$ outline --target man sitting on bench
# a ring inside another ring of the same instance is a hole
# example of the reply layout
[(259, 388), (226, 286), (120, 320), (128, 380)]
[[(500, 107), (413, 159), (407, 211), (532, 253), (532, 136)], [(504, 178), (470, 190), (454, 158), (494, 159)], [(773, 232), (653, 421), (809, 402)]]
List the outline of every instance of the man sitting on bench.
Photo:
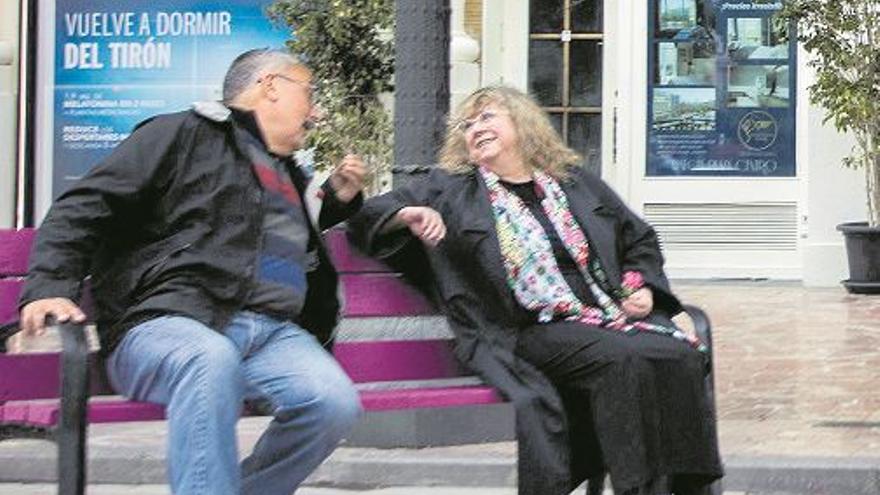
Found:
[[(245, 52), (232, 63), (223, 83), (223, 103), (196, 104), (192, 110), (155, 117), (141, 124), (111, 155), (57, 199), (40, 228), (20, 305), (22, 328), (32, 334), (42, 333), (47, 316), (61, 322), (86, 320), (76, 303), (83, 279), (89, 274), (96, 303), (96, 321), (110, 381), (126, 397), (165, 405), (169, 428), (168, 469), (173, 494), (289, 494), (329, 455), (360, 414), (359, 398), (351, 382), (327, 350), (338, 319), (337, 278), (318, 232), (347, 218), (361, 206), (365, 168), (358, 156), (347, 155), (321, 187), (309, 187), (310, 176), (291, 159), (318, 117), (310, 70), (290, 53), (263, 49)], [(235, 428), (244, 399), (275, 417), (249, 456), (239, 468)]]

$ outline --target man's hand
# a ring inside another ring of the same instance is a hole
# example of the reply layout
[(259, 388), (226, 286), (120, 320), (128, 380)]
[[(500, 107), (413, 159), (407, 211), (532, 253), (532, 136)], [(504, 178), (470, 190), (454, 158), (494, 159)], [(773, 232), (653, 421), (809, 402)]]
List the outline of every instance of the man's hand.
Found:
[(622, 301), (621, 308), (626, 315), (631, 318), (640, 319), (649, 315), (653, 308), (653, 294), (650, 288), (644, 286)]
[(435, 246), (445, 237), (446, 231), (445, 224), (440, 214), (434, 209), (427, 207), (404, 207), (396, 213), (395, 219), (409, 228), (412, 233), (424, 243), (430, 246)]
[(75, 304), (70, 300), (66, 298), (48, 298), (34, 301), (29, 303), (22, 308), (20, 316), (22, 331), (27, 335), (41, 335), (45, 332), (46, 324), (46, 318), (50, 316), (54, 317), (57, 323), (62, 323), (70, 321), (77, 323), (83, 323), (86, 319), (85, 313)]
[(344, 203), (351, 201), (364, 187), (364, 180), (367, 170), (365, 164), (358, 155), (348, 154), (334, 170), (329, 179), (338, 200)]

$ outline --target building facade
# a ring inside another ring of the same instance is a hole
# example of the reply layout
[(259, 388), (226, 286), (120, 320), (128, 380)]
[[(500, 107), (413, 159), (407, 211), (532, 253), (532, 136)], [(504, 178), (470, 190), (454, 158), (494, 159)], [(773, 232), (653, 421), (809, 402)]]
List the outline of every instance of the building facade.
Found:
[[(583, 155), (585, 164), (606, 179), (632, 207), (656, 226), (663, 241), (670, 275), (681, 278), (761, 278), (801, 280), (808, 285), (835, 285), (846, 276), (845, 251), (836, 224), (865, 218), (863, 172), (845, 169), (838, 165), (852, 143), (822, 123), (823, 111), (808, 104), (807, 88), (812, 79), (807, 56), (797, 45), (786, 46), (780, 33), (763, 12), (748, 9), (751, 2), (732, 0), (642, 0), (623, 2), (612, 0), (450, 0), (452, 38), (450, 52), (452, 105), (481, 85), (504, 84), (523, 89), (536, 97), (566, 141)], [(17, 1), (0, 4), (0, 173), (0, 226), (16, 225), (15, 185), (19, 182), (16, 164), (19, 80), (19, 26), (22, 9)]]

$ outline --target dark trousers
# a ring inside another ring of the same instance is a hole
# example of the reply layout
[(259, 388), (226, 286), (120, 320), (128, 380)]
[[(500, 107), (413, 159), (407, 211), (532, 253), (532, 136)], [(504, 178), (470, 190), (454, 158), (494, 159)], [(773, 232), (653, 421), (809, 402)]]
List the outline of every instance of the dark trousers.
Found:
[[(673, 493), (687, 495), (704, 493), (706, 486), (722, 473), (716, 444), (715, 419), (705, 391), (705, 357), (687, 344), (667, 336), (646, 332), (631, 334), (569, 322), (557, 322), (529, 327), (520, 332), (516, 353), (544, 373), (557, 388), (565, 401), (568, 417), (585, 416), (593, 428), (598, 452), (580, 458), (600, 458), (610, 475), (616, 493), (637, 494)], [(573, 434), (591, 434), (577, 428), (572, 427)], [(585, 421), (571, 421), (575, 425)]]

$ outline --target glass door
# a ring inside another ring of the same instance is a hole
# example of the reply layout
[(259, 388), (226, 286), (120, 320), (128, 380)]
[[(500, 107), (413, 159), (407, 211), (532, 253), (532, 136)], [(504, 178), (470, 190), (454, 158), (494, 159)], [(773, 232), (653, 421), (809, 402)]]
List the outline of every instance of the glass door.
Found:
[(554, 125), (567, 144), (583, 156), (585, 165), (597, 174), (601, 174), (602, 152), (602, 75), (604, 31), (603, 26), (603, 0), (530, 0), (528, 48), (528, 91), (549, 114)]

